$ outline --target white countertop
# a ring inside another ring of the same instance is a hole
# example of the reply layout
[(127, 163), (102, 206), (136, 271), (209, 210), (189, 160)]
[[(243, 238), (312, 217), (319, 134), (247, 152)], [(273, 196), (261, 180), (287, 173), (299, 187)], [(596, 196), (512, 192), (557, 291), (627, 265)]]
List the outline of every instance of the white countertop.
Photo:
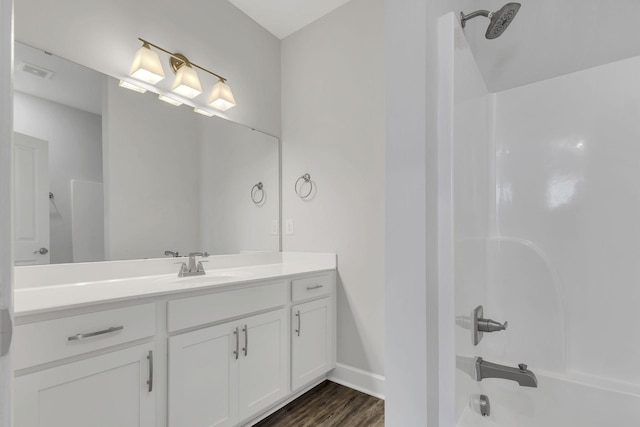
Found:
[[(177, 278), (178, 266), (175, 266), (176, 273), (125, 277), (87, 281), (38, 286), (21, 287), (17, 282), (14, 297), (14, 312), (16, 316), (22, 316), (78, 307), (126, 300), (144, 297), (152, 297), (191, 291), (227, 287), (232, 285), (301, 274), (332, 270), (336, 268), (335, 254), (282, 254), (281, 262), (261, 265), (249, 265), (231, 268), (218, 268), (207, 270), (207, 275)], [(146, 260), (126, 262), (145, 264)], [(73, 264), (69, 264), (66, 268), (73, 269)], [(86, 264), (80, 268), (87, 269)], [(96, 265), (96, 269), (104, 267)], [(47, 272), (45, 267), (41, 273)]]

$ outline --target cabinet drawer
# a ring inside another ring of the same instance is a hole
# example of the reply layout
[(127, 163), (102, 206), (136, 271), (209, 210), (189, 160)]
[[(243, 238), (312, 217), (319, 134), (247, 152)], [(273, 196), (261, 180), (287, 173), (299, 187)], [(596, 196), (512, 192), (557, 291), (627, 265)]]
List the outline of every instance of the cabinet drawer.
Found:
[(331, 275), (327, 273), (328, 274), (317, 275), (315, 276), (292, 280), (292, 301), (295, 302), (330, 294), (333, 288), (332, 284)]
[(33, 323), (17, 326), (14, 333), (13, 358), (14, 369), (20, 369), (60, 359), (85, 353), (143, 338), (150, 337), (155, 334), (155, 303), (103, 311)]
[(279, 282), (278, 283), (268, 284), (252, 287), (169, 301), (168, 306), (168, 331), (170, 332), (215, 322), (267, 309), (285, 305), (287, 301), (287, 282)]

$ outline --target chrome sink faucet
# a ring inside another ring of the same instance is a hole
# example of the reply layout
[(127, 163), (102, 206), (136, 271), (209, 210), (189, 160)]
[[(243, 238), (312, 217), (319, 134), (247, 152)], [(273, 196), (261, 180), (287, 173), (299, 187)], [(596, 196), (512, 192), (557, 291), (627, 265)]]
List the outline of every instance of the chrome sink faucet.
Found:
[(202, 264), (204, 262), (209, 262), (202, 260), (196, 262), (196, 257), (200, 256), (201, 257), (205, 258), (210, 255), (206, 252), (191, 252), (189, 254), (188, 265), (182, 261), (180, 270), (177, 277), (187, 277), (192, 276), (205, 275), (206, 273)]

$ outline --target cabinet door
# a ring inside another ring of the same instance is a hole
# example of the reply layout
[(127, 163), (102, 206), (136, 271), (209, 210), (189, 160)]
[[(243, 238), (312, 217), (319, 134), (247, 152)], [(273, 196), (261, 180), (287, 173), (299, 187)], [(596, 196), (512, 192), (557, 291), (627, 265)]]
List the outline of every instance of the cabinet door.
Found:
[(236, 425), (238, 421), (237, 395), (239, 344), (239, 329), (237, 323), (228, 323), (175, 336), (169, 339), (169, 427), (223, 427)]
[(145, 344), (22, 376), (16, 378), (14, 383), (15, 401), (15, 425), (22, 427), (155, 427), (155, 391), (149, 391), (148, 382), (152, 375), (151, 359), (149, 356), (153, 350), (153, 344)]
[(239, 370), (239, 405), (240, 421), (244, 420), (273, 404), (288, 394), (287, 314), (285, 308), (275, 311), (250, 317), (240, 321), (241, 329), (241, 340), (240, 344), (241, 352)]
[(333, 330), (331, 320), (331, 311), (330, 298), (324, 298), (319, 300), (297, 305), (292, 308), (292, 389), (295, 390), (323, 375), (333, 368)]

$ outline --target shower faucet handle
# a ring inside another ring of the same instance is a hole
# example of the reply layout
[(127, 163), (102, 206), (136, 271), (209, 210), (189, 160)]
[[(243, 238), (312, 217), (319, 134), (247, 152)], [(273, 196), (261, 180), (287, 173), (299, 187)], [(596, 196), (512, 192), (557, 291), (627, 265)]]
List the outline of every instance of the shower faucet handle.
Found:
[(506, 330), (508, 326), (508, 322), (505, 321), (502, 325), (500, 323), (491, 319), (485, 319), (481, 318), (477, 320), (477, 327), (479, 331), (484, 332), (494, 332), (499, 331)]
[(483, 306), (481, 305), (474, 309), (471, 316), (472, 324), (472, 330), (473, 346), (477, 345), (481, 340), (485, 332), (489, 333), (506, 330), (508, 326), (508, 322), (500, 323), (491, 319), (485, 319), (483, 316)]

